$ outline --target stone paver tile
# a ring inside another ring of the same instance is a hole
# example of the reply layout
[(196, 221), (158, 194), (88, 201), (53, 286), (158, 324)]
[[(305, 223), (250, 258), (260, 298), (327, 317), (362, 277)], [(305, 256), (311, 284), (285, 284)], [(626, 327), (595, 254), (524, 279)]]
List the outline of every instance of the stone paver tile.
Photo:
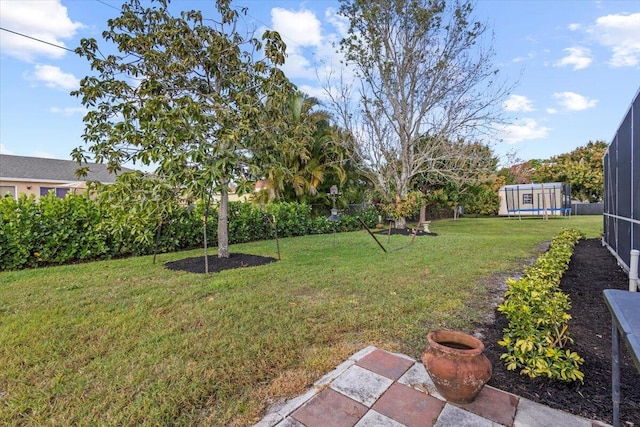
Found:
[(442, 400), (446, 400), (437, 390), (431, 378), (422, 363), (416, 363), (397, 381), (408, 386), (420, 391), (425, 392), (438, 399)]
[(592, 427), (592, 422), (585, 419), (566, 412), (554, 409), (537, 403), (521, 397), (518, 406), (514, 422), (514, 427), (543, 427), (552, 426), (575, 427)]
[(375, 404), (372, 409), (409, 427), (426, 426), (432, 426), (438, 417), (443, 408), (445, 403), (426, 394), (402, 384), (395, 383), (387, 390)]
[(330, 372), (325, 375), (319, 380), (314, 383), (315, 386), (319, 388), (323, 388), (330, 383), (336, 378), (353, 365), (359, 360), (366, 356), (378, 348), (374, 346), (369, 346), (355, 353), (342, 363)]
[(321, 389), (317, 387), (312, 387), (303, 394), (287, 401), (282, 404), (271, 409), (269, 413), (258, 423), (253, 426), (255, 427), (272, 427), (282, 420), (288, 415), (301, 406), (318, 393)]
[(283, 418), (280, 414), (273, 412), (275, 413), (270, 413), (264, 416), (258, 423), (254, 424), (254, 426), (252, 427), (272, 427), (278, 424)]
[(355, 353), (351, 356), (350, 356), (348, 360), (357, 361), (363, 358), (364, 357), (377, 349), (377, 347), (373, 346), (369, 346)]
[(382, 394), (394, 381), (358, 366), (354, 365), (342, 374), (332, 382), (331, 388), (369, 407), (374, 404)]
[(349, 359), (339, 365), (320, 379), (314, 383), (314, 387), (323, 388), (329, 384), (340, 375), (356, 363), (354, 360)]
[(352, 427), (369, 410), (365, 406), (358, 402), (331, 389), (325, 389), (299, 409), (293, 413), (291, 417), (308, 427)]
[[(450, 404), (446, 404), (434, 426), (435, 427), (501, 427), (500, 425), (489, 420)], [(559, 426), (562, 424), (550, 424), (549, 426), (557, 425)]]
[(378, 349), (376, 349), (358, 361), (357, 365), (370, 370), (393, 380), (396, 380), (402, 376), (415, 362), (410, 359)]
[(515, 415), (518, 402), (518, 397), (512, 394), (487, 386), (482, 389), (476, 398), (472, 403), (457, 405), (461, 408), (473, 413), (489, 419), (497, 423), (509, 426), (513, 425)]
[(407, 427), (402, 424), (373, 410), (369, 410), (365, 415), (354, 427)]
[(282, 421), (274, 427), (306, 427), (301, 423), (290, 417), (288, 417)]

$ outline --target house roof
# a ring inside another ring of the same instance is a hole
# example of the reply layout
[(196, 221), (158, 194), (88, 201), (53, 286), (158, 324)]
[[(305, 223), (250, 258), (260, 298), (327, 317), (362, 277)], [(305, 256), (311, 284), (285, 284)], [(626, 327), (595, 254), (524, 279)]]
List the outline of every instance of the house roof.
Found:
[[(39, 180), (62, 181), (98, 181), (104, 183), (114, 183), (117, 175), (107, 172), (107, 166), (103, 164), (87, 163), (89, 170), (86, 177), (80, 178), (76, 176), (76, 170), (80, 167), (76, 161), (0, 154), (0, 179), (7, 180)], [(131, 171), (131, 169), (126, 168), (122, 168), (122, 172)]]
[(562, 188), (563, 184), (559, 182), (553, 182), (549, 183), (536, 183), (520, 184), (506, 185), (500, 188), (503, 190), (541, 190), (543, 185), (545, 189), (558, 188)]

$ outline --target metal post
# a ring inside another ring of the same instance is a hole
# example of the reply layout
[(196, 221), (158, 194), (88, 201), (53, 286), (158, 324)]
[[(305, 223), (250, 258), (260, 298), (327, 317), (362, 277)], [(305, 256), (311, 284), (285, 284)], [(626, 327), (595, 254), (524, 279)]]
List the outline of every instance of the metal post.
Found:
[(613, 427), (619, 427), (619, 418), (620, 396), (620, 372), (619, 349), (619, 334), (614, 316), (612, 315), (612, 368), (612, 390), (613, 412)]
[(630, 257), (629, 281), (629, 292), (637, 292), (638, 276), (638, 262), (640, 254), (639, 250), (633, 249), (635, 250), (631, 250)]
[(358, 216), (357, 218), (365, 229), (366, 229), (369, 234), (370, 235), (371, 235), (382, 250), (386, 253), (387, 253), (387, 251), (384, 247), (378, 240), (376, 237), (371, 231), (364, 221)]

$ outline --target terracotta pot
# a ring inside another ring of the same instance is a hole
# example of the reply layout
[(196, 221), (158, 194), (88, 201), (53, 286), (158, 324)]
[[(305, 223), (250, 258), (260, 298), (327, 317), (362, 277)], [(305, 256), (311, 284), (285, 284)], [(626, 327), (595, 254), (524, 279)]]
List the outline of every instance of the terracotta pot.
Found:
[(483, 354), (484, 344), (478, 339), (470, 335), (459, 332), (447, 330), (442, 330), (429, 333), (427, 337), (429, 345), (423, 350), (422, 359), (425, 367), (440, 394), (450, 402), (463, 404), (472, 402), (491, 376), (492, 372), (492, 365), (488, 358)]

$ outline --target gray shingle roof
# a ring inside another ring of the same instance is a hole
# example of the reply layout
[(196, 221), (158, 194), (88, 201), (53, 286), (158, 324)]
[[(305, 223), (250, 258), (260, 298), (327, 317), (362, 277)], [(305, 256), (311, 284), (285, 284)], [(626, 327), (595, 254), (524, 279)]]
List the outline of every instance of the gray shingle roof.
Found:
[[(83, 180), (90, 181), (99, 181), (103, 183), (111, 183), (115, 182), (116, 175), (108, 173), (106, 165), (100, 164), (88, 163), (89, 171), (86, 177), (80, 179), (76, 175), (76, 171), (79, 167), (77, 162), (70, 160), (66, 160), (32, 157), (10, 155), (0, 154), (0, 179), (39, 180), (79, 181)], [(131, 171), (131, 169), (123, 168), (121, 172)]]

